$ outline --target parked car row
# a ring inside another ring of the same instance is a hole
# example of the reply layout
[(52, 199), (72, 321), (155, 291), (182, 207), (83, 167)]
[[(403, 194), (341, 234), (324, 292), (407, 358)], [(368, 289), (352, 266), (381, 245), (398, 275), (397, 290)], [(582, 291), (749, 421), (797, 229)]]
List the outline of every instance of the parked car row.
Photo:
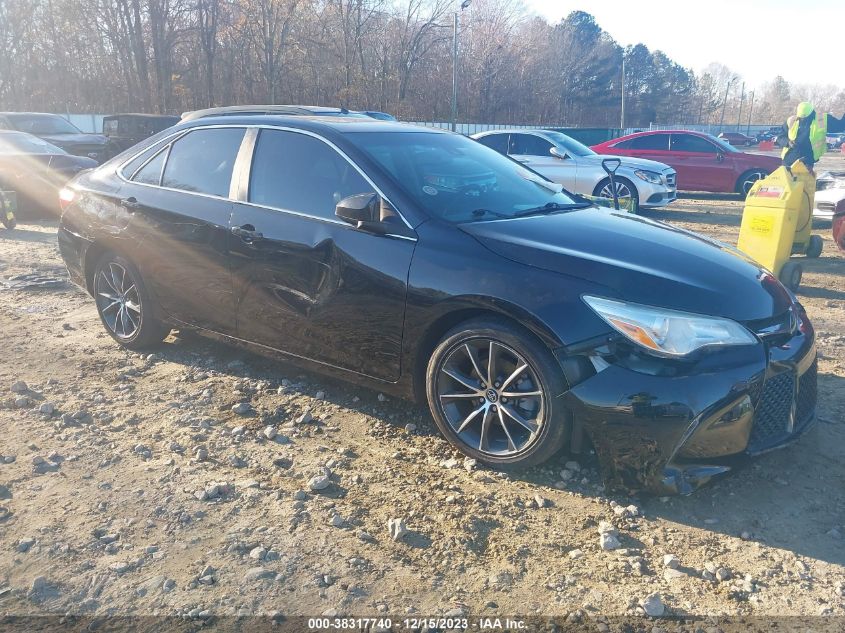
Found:
[[(172, 326), (197, 331), (397, 396), (426, 402), (441, 433), (466, 455), (499, 469), (543, 463), (568, 444), (576, 452), (593, 443), (608, 487), (686, 493), (731, 469), (743, 458), (787, 444), (811, 426), (816, 403), (815, 335), (801, 304), (770, 273), (736, 251), (704, 237), (629, 214), (600, 209), (540, 175), (540, 167), (578, 184), (582, 170), (588, 190), (597, 188), (594, 154), (565, 137), (542, 133), (504, 132), (474, 140), (440, 130), (357, 117), (245, 114), (241, 111), (194, 117), (156, 135), (96, 169), (80, 174), (63, 191), (59, 246), (72, 279), (91, 294), (105, 330), (121, 345), (135, 350), (160, 342)], [(628, 182), (658, 185), (635, 173), (648, 172), (665, 187), (675, 170), (649, 161), (625, 159)], [(720, 145), (725, 162), (732, 152)]]

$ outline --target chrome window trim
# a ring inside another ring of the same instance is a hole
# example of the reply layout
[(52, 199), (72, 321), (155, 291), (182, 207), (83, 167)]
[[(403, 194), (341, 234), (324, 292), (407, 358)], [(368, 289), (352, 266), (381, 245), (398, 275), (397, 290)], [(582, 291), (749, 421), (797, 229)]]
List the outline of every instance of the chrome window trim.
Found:
[[(225, 128), (240, 128), (246, 130), (241, 144), (247, 142), (249, 129), (259, 130), (266, 129), (298, 133), (310, 136), (321, 141), (330, 147), (352, 166), (373, 188), (375, 192), (387, 201), (393, 208), (406, 227), (413, 231), (413, 227), (407, 220), (395, 204), (349, 156), (329, 140), (311, 131), (282, 125), (261, 124), (257, 125), (241, 124), (210, 124), (194, 126), (176, 132), (158, 141), (164, 145), (147, 160), (150, 160), (165, 149), (165, 145), (171, 145), (177, 138), (195, 130)], [(223, 197), (204, 193), (172, 188), (161, 185), (153, 185), (131, 181), (122, 172), (123, 168), (130, 162), (151, 148), (146, 147), (130, 157), (115, 170), (117, 177), (127, 183), (143, 187), (148, 187), (185, 194), (205, 197), (217, 200), (226, 200), (233, 203), (244, 204), (254, 207), (283, 212), (354, 229), (350, 224), (341, 221), (292, 210), (257, 204), (231, 197)], [(415, 241), (416, 239), (401, 235), (385, 234), (386, 237), (392, 237)], [(234, 173), (230, 185), (230, 196), (232, 183), (236, 180)], [(252, 153), (250, 157), (250, 176), (251, 174)], [(166, 163), (162, 171), (162, 176), (166, 167)], [(143, 164), (133, 175), (143, 167)]]

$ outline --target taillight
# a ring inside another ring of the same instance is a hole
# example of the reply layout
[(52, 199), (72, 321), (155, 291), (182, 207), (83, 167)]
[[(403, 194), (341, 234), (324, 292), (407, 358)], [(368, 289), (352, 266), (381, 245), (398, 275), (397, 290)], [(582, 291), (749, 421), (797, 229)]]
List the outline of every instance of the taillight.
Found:
[(64, 212), (68, 206), (72, 203), (75, 198), (76, 194), (75, 190), (66, 187), (61, 189), (59, 193), (59, 201), (60, 207), (62, 212)]

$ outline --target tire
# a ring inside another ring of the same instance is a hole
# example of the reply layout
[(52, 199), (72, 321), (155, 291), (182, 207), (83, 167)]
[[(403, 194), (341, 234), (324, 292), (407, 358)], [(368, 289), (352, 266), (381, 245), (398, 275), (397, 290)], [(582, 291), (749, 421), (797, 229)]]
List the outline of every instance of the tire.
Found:
[[(568, 389), (559, 365), (549, 350), (530, 334), (503, 319), (488, 317), (468, 321), (450, 330), (435, 348), (428, 363), (426, 375), (426, 390), (429, 407), (435, 422), (443, 435), (461, 452), (491, 467), (504, 468), (526, 467), (544, 462), (561, 450), (570, 434), (570, 415), (557, 396)], [(488, 380), (490, 353), (492, 348), (494, 361), (493, 384)], [(524, 394), (523, 398), (513, 397), (514, 393)], [(524, 365), (522, 372), (514, 371)]]
[(762, 169), (755, 169), (753, 170), (749, 170), (741, 175), (737, 182), (735, 189), (736, 193), (746, 196), (754, 183), (768, 176), (770, 173)]
[[(615, 180), (617, 192), (623, 191), (627, 190), (634, 202), (636, 212), (639, 212), (639, 195), (636, 186), (628, 179), (616, 176)], [(609, 177), (600, 181), (593, 190), (593, 196), (608, 198), (612, 200), (612, 190), (610, 187), (610, 178)], [(630, 196), (626, 195), (619, 195), (619, 198)]]
[(92, 289), (100, 319), (109, 335), (122, 346), (134, 350), (144, 349), (161, 343), (169, 332), (169, 328), (154, 318), (152, 301), (138, 269), (128, 260), (114, 253), (104, 253), (96, 263), (93, 275)]
[(812, 235), (810, 238), (807, 249), (805, 253), (806, 257), (811, 258), (818, 258), (821, 254), (823, 250), (824, 242), (820, 235)]
[(779, 275), (779, 278), (782, 283), (793, 292), (797, 291), (800, 285), (802, 278), (803, 270), (801, 264), (790, 261), (785, 263)]

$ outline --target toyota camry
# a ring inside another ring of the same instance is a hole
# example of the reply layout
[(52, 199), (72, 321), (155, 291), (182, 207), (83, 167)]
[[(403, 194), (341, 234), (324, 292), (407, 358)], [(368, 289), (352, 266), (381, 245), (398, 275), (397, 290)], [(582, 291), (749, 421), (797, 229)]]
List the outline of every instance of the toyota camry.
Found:
[(458, 134), (371, 119), (236, 114), (193, 119), (163, 132), (76, 179), (60, 194), (64, 211), (58, 240), (71, 277), (92, 295), (104, 328), (120, 345), (133, 349), (159, 344), (172, 327), (197, 331), (428, 405), (440, 432), (462, 452), (493, 468), (523, 467), (544, 462), (565, 447), (576, 453), (594, 446), (608, 487), (687, 493), (745, 458), (789, 443), (810, 426), (816, 406), (816, 354), (813, 327), (796, 298), (770, 273), (729, 246), (665, 224), (596, 207), (508, 157)]

